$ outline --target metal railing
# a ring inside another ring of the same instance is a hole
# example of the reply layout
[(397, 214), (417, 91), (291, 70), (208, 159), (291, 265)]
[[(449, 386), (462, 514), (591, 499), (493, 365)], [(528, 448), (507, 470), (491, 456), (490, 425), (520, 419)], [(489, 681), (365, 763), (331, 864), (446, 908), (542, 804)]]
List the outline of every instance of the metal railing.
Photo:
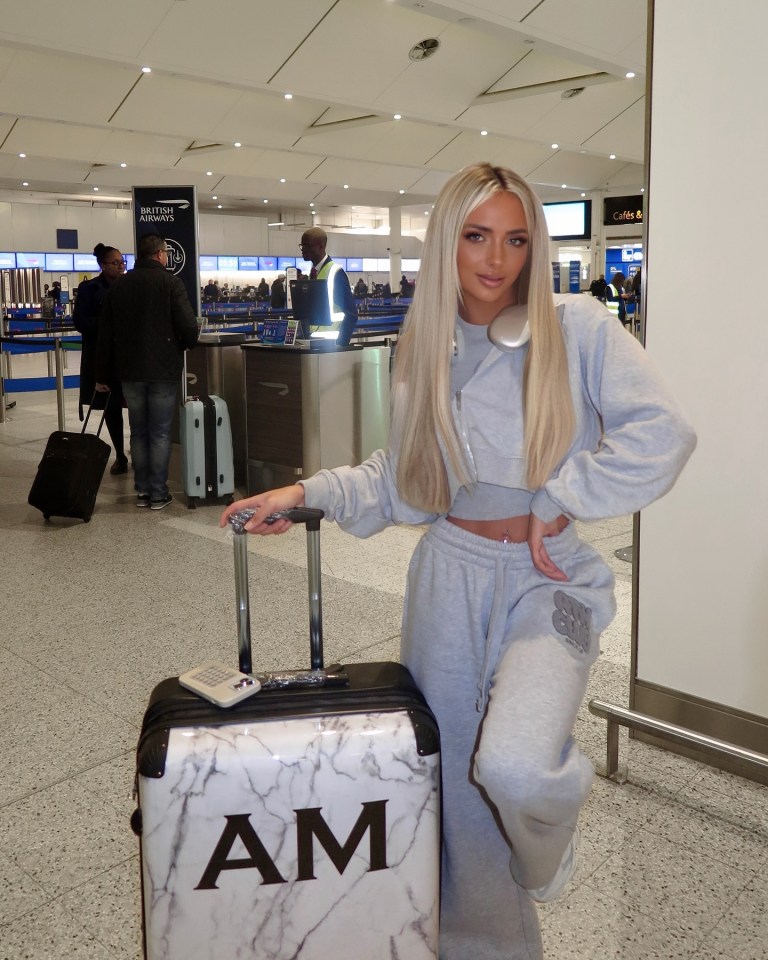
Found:
[(607, 758), (605, 776), (612, 779), (620, 779), (619, 774), (619, 726), (623, 726), (679, 744), (694, 746), (705, 749), (708, 754), (719, 757), (726, 757), (765, 770), (768, 766), (768, 756), (650, 716), (636, 712), (624, 707), (593, 698), (588, 704), (589, 712), (607, 720)]

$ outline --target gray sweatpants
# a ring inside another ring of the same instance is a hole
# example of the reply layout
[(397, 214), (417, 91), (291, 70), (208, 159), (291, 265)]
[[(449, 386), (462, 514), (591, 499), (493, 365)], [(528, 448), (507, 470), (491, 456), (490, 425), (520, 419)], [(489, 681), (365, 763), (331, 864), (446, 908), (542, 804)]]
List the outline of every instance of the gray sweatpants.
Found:
[(546, 543), (551, 559), (570, 577), (567, 583), (554, 582), (533, 569), (527, 544), (504, 544), (476, 536), (442, 519), (435, 522), (417, 547), (410, 565), (404, 612), (401, 655), (437, 717), (441, 733), (443, 784), (443, 829), (440, 960), (541, 960), (542, 946), (535, 906), (524, 890), (549, 883), (558, 868), (591, 785), (593, 768), (571, 739), (575, 720), (586, 690), (590, 668), (599, 653), (598, 638), (615, 614), (614, 577), (594, 549), (579, 540), (572, 525)]

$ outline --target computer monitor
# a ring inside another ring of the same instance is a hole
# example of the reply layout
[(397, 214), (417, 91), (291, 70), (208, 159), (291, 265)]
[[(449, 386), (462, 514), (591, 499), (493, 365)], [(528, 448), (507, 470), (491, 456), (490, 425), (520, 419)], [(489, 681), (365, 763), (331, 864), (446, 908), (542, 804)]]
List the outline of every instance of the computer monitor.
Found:
[(300, 331), (299, 336), (303, 339), (308, 339), (310, 334), (310, 328), (316, 326), (330, 326), (333, 322), (330, 306), (327, 280), (290, 280), (291, 300), (293, 317), (299, 321)]

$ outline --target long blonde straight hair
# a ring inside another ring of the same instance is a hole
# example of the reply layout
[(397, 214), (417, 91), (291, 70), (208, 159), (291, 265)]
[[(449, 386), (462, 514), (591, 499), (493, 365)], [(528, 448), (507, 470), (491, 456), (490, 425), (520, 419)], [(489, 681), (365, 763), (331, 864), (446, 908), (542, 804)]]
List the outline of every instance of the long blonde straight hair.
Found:
[(462, 298), (457, 263), (458, 242), (464, 224), (471, 211), (498, 193), (509, 192), (521, 200), (529, 232), (528, 258), (516, 285), (517, 303), (527, 303), (531, 334), (524, 375), (525, 448), (528, 488), (538, 489), (564, 457), (572, 440), (575, 424), (564, 341), (553, 298), (548, 233), (542, 205), (529, 185), (513, 171), (483, 163), (465, 168), (449, 180), (439, 194), (426, 233), (421, 265), (414, 295), (397, 348), (394, 382), (393, 435), (398, 437), (397, 483), (400, 495), (407, 502), (426, 511), (442, 513), (450, 509), (450, 494), (445, 458), (462, 486), (473, 481), (451, 412), (450, 375), (457, 307)]

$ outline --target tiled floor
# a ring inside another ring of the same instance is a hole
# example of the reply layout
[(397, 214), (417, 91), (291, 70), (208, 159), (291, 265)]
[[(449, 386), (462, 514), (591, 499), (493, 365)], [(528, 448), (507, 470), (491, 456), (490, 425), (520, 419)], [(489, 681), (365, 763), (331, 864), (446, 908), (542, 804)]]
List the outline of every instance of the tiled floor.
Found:
[[(154, 683), (210, 657), (235, 658), (236, 632), (230, 539), (217, 525), (219, 509), (212, 505), (188, 512), (181, 497), (161, 514), (135, 510), (130, 477), (105, 477), (92, 522), (43, 519), (25, 500), (48, 433), (57, 428), (55, 394), (17, 394), (17, 404), (0, 427), (0, 521), (3, 570), (0, 674), (5, 679), (0, 730), (4, 772), (0, 781), (0, 960), (137, 960), (140, 954), (139, 851), (130, 827), (133, 754), (145, 701)], [(547, 960), (647, 960), (653, 958), (768, 960), (768, 789), (623, 738), (621, 759), (629, 764), (629, 782), (621, 786), (597, 778), (582, 818), (582, 853), (578, 875), (565, 897), (541, 911)], [(363, 542), (323, 525), (326, 657), (350, 660), (396, 658), (405, 568), (419, 531), (397, 529)], [(304, 536), (296, 529), (284, 538), (250, 539), (255, 663), (263, 669), (304, 665), (306, 654)], [(619, 616), (606, 634), (588, 695), (627, 703), (632, 567), (614, 557), (614, 550), (632, 541), (628, 519), (583, 528), (618, 573)], [(583, 707), (576, 735), (597, 764), (603, 760), (606, 728)], [(70, 390), (66, 403), (68, 427), (76, 425), (75, 396)]]

